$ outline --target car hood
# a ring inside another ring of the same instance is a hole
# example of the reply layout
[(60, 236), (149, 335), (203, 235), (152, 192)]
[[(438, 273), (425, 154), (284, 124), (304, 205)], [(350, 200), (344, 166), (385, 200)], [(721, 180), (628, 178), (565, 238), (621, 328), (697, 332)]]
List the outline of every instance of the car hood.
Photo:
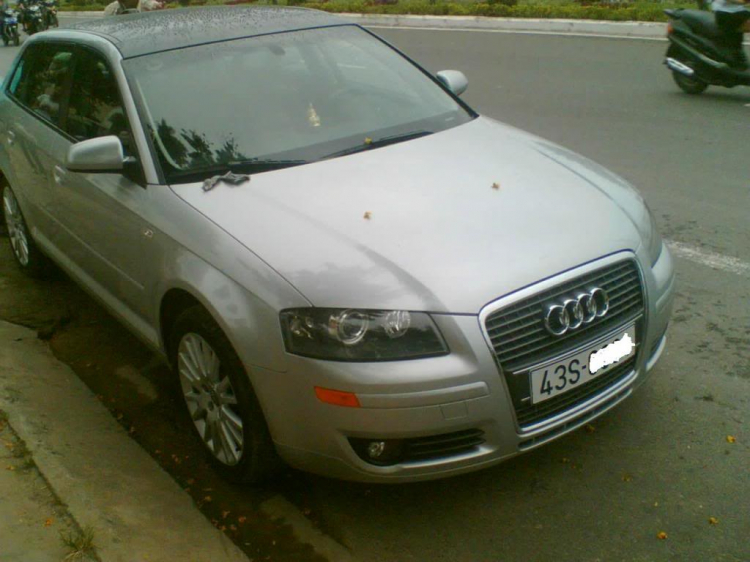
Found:
[(317, 163), (254, 175), (249, 182), (236, 187), (222, 183), (205, 193), (200, 183), (172, 186), (175, 193), (250, 249), (296, 287), (314, 306), (417, 310), (474, 314), (490, 301), (557, 273), (623, 249), (637, 250), (640, 240), (638, 224), (649, 221), (641, 198), (627, 183), (582, 157), (511, 127), (480, 117), (470, 123), (419, 139)]

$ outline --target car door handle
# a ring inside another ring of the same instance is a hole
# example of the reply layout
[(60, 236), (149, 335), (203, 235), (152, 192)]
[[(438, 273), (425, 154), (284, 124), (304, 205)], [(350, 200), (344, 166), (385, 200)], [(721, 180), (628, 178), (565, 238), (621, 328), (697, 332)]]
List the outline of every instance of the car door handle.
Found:
[(9, 145), (13, 145), (15, 141), (16, 135), (14, 131), (8, 129), (7, 134), (7, 140)]
[(67, 177), (67, 171), (58, 165), (55, 165), (53, 172), (53, 174), (55, 181), (58, 185), (62, 185)]

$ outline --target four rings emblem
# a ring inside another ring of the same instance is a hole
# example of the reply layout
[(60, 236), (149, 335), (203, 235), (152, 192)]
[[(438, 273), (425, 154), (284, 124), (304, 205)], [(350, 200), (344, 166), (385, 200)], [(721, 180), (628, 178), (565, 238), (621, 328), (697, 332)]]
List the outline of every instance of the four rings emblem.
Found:
[(600, 318), (606, 315), (609, 309), (609, 296), (602, 288), (598, 287), (581, 292), (572, 298), (567, 298), (560, 303), (551, 304), (547, 306), (544, 319), (544, 324), (548, 332), (556, 336), (560, 336), (583, 325), (591, 322), (596, 318)]

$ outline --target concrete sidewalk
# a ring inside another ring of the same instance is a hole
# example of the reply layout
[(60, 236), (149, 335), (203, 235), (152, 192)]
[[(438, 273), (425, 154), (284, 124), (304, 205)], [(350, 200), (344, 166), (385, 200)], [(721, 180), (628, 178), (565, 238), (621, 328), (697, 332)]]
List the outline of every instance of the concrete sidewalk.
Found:
[[(93, 541), (97, 555), (103, 562), (247, 562), (247, 558), (226, 536), (212, 526), (197, 509), (192, 500), (116, 422), (107, 410), (69, 368), (57, 360), (33, 331), (0, 321), (0, 411), (5, 413), (3, 444), (7, 441), (0, 480), (0, 557), (3, 562), (23, 562), (61, 560), (65, 553), (57, 532), (76, 532), (89, 527), (93, 530)], [(38, 466), (38, 474), (27, 481), (13, 480), (22, 470), (29, 471)], [(29, 451), (13, 457), (13, 448), (24, 447)], [(51, 513), (39, 522), (45, 512)]]

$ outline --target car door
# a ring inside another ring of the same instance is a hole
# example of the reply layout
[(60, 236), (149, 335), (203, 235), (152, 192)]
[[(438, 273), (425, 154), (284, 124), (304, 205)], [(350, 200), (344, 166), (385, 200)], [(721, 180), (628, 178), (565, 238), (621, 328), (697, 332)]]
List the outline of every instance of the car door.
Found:
[[(55, 216), (67, 234), (67, 254), (75, 260), (85, 281), (124, 317), (134, 323), (133, 314), (150, 324), (147, 273), (149, 264), (154, 264), (146, 253), (150, 248), (143, 243), (153, 234), (142, 215), (148, 203), (149, 193), (145, 186), (121, 173), (78, 173), (67, 170), (62, 159), (55, 163), (53, 178), (58, 212)], [(75, 52), (75, 62), (72, 74), (71, 92), (64, 121), (65, 131), (69, 137), (68, 147), (72, 143), (115, 134), (121, 139), (126, 156), (137, 156), (128, 119), (116, 78), (107, 59), (94, 49), (78, 46)]]
[(70, 44), (37, 42), (26, 49), (7, 86), (9, 110), (3, 113), (8, 121), (2, 124), (3, 130), (1, 139), (6, 148), (11, 166), (10, 181), (22, 202), (27, 222), (35, 239), (40, 239), (42, 246), (54, 245), (59, 238), (58, 226), (54, 219), (55, 213), (55, 198), (50, 181), (55, 163), (64, 157), (70, 142), (62, 129), (67, 96), (70, 86), (73, 48)]

